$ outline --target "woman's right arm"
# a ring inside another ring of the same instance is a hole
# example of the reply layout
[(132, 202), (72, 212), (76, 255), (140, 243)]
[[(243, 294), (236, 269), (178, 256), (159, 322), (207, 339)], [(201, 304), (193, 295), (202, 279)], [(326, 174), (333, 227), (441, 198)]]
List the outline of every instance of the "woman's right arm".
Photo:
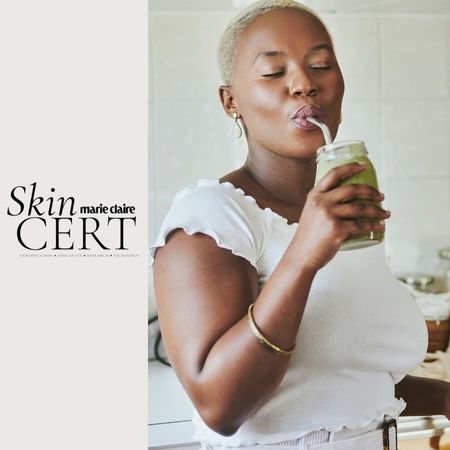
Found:
[(294, 343), (309, 290), (315, 271), (305, 270), (291, 250), (286, 253), (258, 296), (258, 278), (255, 268), (246, 260), (218, 247), (213, 239), (203, 234), (187, 235), (178, 229), (173, 234), (166, 246), (158, 250), (154, 268), (155, 288), (160, 323), (168, 356), (177, 374), (199, 413), (207, 425), (220, 434), (229, 435), (234, 433), (244, 421), (266, 402), (281, 381), (286, 371), (289, 358), (277, 356), (261, 346), (249, 327), (247, 320), (248, 305), (256, 301), (254, 312), (255, 321), (266, 336), (281, 348), (289, 348)]
[(165, 246), (158, 250), (154, 266), (155, 290), (160, 321), (166, 350), (173, 367), (199, 413), (210, 428), (223, 435), (231, 435), (269, 399), (284, 377), (289, 363), (289, 357), (278, 356), (261, 345), (252, 333), (247, 320), (247, 307), (255, 301), (253, 313), (256, 324), (267, 338), (281, 348), (290, 348), (295, 342), (312, 282), (317, 271), (333, 257), (346, 236), (365, 230), (382, 229), (381, 225), (374, 225), (349, 219), (359, 217), (385, 218), (379, 208), (372, 206), (359, 207), (345, 202), (357, 198), (369, 198), (380, 201), (376, 190), (368, 186), (338, 186), (342, 179), (364, 169), (354, 163), (333, 170), (310, 192), (301, 216), (297, 232), (277, 266), (259, 293), (257, 271), (248, 261), (218, 246), (213, 239), (203, 234), (186, 235), (180, 228), (172, 233)]

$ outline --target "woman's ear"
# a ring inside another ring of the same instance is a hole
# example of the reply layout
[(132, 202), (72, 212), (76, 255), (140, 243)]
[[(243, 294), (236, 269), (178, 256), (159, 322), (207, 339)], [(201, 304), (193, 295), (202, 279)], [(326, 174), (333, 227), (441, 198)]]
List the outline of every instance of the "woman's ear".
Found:
[(232, 117), (232, 113), (237, 112), (237, 105), (230, 86), (223, 86), (223, 85), (219, 87), (218, 91), (222, 106), (224, 110), (229, 117)]

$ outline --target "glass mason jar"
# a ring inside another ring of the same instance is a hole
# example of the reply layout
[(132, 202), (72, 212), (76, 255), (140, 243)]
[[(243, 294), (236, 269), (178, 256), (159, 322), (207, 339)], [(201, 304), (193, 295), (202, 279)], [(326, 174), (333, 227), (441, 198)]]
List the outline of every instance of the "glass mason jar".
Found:
[[(364, 142), (359, 140), (350, 140), (348, 141), (342, 141), (320, 147), (317, 151), (317, 162), (316, 183), (332, 168), (345, 164), (355, 162), (366, 162), (366, 169), (362, 172), (358, 173), (345, 179), (341, 184), (367, 184), (379, 190), (376, 172), (373, 165), (367, 156), (368, 153)], [(347, 237), (341, 246), (340, 250), (351, 250), (375, 245), (383, 241), (384, 237), (384, 231), (373, 231)], [(380, 207), (381, 203), (376, 202), (369, 200), (359, 200), (357, 202), (373, 204)], [(362, 220), (371, 220), (369, 219), (359, 219)]]

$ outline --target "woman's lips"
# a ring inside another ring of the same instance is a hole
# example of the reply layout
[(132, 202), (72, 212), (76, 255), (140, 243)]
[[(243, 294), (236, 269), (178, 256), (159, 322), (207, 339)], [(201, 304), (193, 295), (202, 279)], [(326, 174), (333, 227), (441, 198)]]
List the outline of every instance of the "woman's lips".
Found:
[(313, 104), (305, 104), (292, 115), (291, 119), (297, 127), (306, 130), (310, 130), (318, 128), (316, 125), (306, 120), (306, 117), (312, 117), (317, 120), (322, 122), (324, 117), (324, 113), (322, 109), (319, 105)]

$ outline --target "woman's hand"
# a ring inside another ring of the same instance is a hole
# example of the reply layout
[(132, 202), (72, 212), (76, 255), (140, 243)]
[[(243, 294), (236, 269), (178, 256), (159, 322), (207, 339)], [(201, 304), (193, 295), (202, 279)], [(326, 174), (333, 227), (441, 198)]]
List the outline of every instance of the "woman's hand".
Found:
[(380, 202), (384, 197), (379, 191), (369, 185), (359, 184), (349, 184), (341, 185), (343, 180), (364, 170), (366, 166), (356, 163), (350, 163), (331, 169), (308, 194), (299, 222), (299, 226), (292, 243), (299, 249), (304, 264), (314, 270), (318, 270), (330, 261), (338, 251), (343, 241), (351, 235), (355, 235), (366, 232), (384, 230), (384, 219), (389, 217), (390, 213), (375, 205), (363, 202), (355, 202), (355, 200), (370, 200), (374, 202)]
[(403, 398), (407, 405), (405, 409), (401, 414), (407, 416), (418, 416), (445, 415), (450, 421), (450, 382), (436, 379), (408, 375), (395, 385), (395, 396), (398, 398)]

